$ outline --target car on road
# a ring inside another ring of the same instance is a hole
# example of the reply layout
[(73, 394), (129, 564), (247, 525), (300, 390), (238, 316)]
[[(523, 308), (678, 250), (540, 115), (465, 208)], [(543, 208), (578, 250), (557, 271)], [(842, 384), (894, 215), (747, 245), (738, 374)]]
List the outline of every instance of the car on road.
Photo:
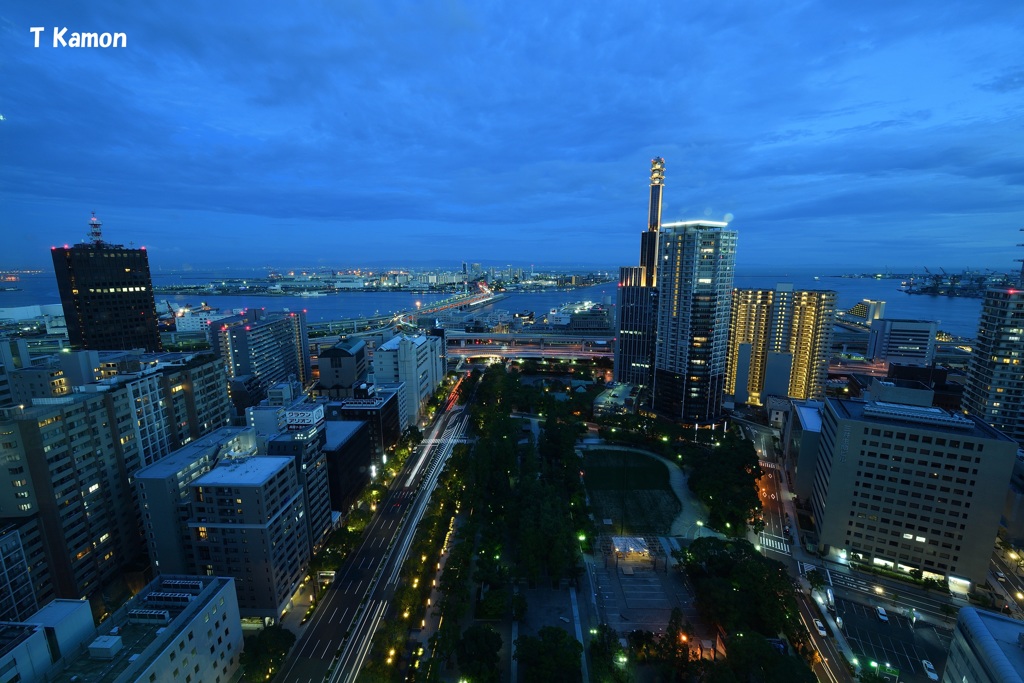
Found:
[(1006, 580), (1005, 574), (1003, 572), (996, 570), (994, 574), (997, 580), (1001, 582), (1005, 582)]
[(826, 637), (827, 635), (824, 625), (820, 619), (814, 619), (813, 622), (817, 631), (821, 637)]
[(938, 681), (939, 677), (935, 668), (933, 664), (928, 660), (922, 660), (921, 662), (925, 673), (929, 680), (934, 681)]
[(875, 609), (878, 619), (883, 622), (888, 622), (889, 620), (888, 616), (885, 609), (879, 606), (878, 605)]

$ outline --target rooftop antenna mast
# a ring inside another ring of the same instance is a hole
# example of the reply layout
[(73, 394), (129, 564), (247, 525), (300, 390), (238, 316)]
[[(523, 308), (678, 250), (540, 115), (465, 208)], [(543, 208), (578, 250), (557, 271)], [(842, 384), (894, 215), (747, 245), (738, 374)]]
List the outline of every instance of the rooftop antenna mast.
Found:
[(99, 219), (95, 217), (95, 212), (92, 212), (92, 216), (89, 222), (89, 240), (94, 245), (99, 245), (103, 243), (102, 234), (102, 224)]

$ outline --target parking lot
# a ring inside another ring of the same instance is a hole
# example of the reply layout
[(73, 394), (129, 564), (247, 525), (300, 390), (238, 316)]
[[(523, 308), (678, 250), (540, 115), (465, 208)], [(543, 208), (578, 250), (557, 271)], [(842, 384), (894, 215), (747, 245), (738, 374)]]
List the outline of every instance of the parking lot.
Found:
[(881, 603), (888, 616), (888, 622), (881, 621), (877, 616), (874, 605), (867, 605), (836, 598), (837, 614), (843, 618), (845, 635), (850, 645), (858, 655), (862, 666), (870, 666), (871, 660), (881, 665), (888, 664), (900, 671), (900, 680), (927, 681), (921, 661), (928, 659), (941, 674), (945, 661), (950, 632), (930, 624), (912, 624), (900, 607)]

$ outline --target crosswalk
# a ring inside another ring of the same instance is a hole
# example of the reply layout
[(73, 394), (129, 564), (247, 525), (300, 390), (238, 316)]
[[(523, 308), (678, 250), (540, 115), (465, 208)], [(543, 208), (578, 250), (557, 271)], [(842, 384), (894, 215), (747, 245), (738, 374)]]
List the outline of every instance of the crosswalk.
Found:
[(777, 536), (762, 534), (760, 536), (760, 543), (763, 548), (785, 555), (792, 555), (790, 544), (786, 539)]
[(808, 562), (800, 561), (798, 563), (800, 575), (805, 575), (811, 571), (818, 570), (819, 568), (818, 566)]
[(763, 461), (759, 461), (759, 464), (762, 469), (766, 468), (769, 469), (774, 469), (776, 470), (780, 469), (779, 464), (775, 462), (771, 461), (765, 461), (761, 460)]

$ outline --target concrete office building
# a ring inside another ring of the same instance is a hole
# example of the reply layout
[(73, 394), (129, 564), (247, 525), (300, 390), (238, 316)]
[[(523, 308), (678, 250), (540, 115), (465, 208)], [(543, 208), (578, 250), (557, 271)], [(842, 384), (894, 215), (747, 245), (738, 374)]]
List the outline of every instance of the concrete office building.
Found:
[(149, 556), (157, 573), (190, 574), (196, 571), (195, 557), (188, 542), (189, 535), (188, 522), (191, 517), (191, 484), (214, 467), (220, 459), (257, 455), (256, 433), (251, 428), (223, 427), (192, 442), (157, 462), (138, 471), (134, 478)]
[(964, 409), (1024, 445), (1024, 284), (1019, 288), (990, 288), (983, 299), (976, 344), (971, 355), (968, 377), (962, 404)]
[(366, 422), (369, 429), (372, 454), (372, 462), (371, 475), (374, 476), (382, 466), (387, 464), (388, 455), (397, 444), (401, 436), (399, 409), (396, 395), (378, 393), (373, 385), (363, 385), (356, 388), (356, 397), (339, 402), (331, 402), (326, 405), (326, 417), (328, 421), (338, 420)]
[(892, 396), (886, 395), (884, 383), (878, 383), (871, 402), (831, 399), (825, 400), (812, 501), (815, 525), (821, 545), (853, 560), (902, 572), (921, 570), (924, 578), (948, 580), (951, 589), (962, 593), (985, 581), (1003, 501), (1018, 447), (1011, 439), (976, 418), (948, 412), (932, 406), (930, 393), (900, 389)]
[(256, 436), (252, 428), (225, 428), (180, 450), (162, 461), (139, 472), (136, 478), (151, 555), (159, 571), (217, 575), (235, 577), (242, 615), (274, 622), (287, 606), (311, 557), (310, 525), (305, 517), (312, 516), (319, 529), (330, 515), (326, 489), (326, 457), (314, 478), (313, 500), (319, 507), (308, 516), (296, 455), (272, 456), (257, 453)]
[(372, 450), (369, 424), (362, 421), (329, 420), (325, 422), (324, 429), (326, 438), (324, 448), (327, 459), (329, 491), (332, 510), (346, 515), (355, 504), (361, 491), (371, 482)]
[(417, 424), (421, 421), (426, 404), (443, 381), (445, 376), (444, 355), (444, 341), (441, 337), (424, 334), (412, 336), (401, 334), (376, 347), (373, 359), (374, 382), (384, 384), (404, 383), (411, 396), (412, 419), (410, 424)]
[(210, 325), (217, 322), (232, 316), (232, 313), (225, 313), (215, 310), (195, 310), (187, 309), (178, 313), (174, 320), (176, 332), (185, 333), (206, 333)]
[(870, 321), (870, 332), (867, 356), (876, 361), (884, 361), (906, 365), (929, 366), (935, 363), (937, 324), (933, 321), (909, 320), (878, 318)]
[(100, 683), (225, 683), (236, 680), (243, 646), (240, 611), (233, 579), (214, 576), (164, 575), (157, 578), (102, 624), (86, 651), (68, 656), (59, 678), (53, 679), (62, 683), (76, 681)]
[(271, 437), (267, 440), (266, 454), (273, 456), (290, 456), (293, 460), (295, 473), (304, 495), (305, 521), (309, 538), (314, 549), (318, 549), (333, 526), (329, 488), (327, 458), (325, 450), (326, 436), (324, 424), (324, 404), (297, 404), (287, 411), (287, 431)]
[(813, 493), (821, 431), (823, 403), (818, 401), (793, 401), (784, 425), (782, 437), (783, 453), (786, 469), (792, 473), (793, 492), (799, 500), (806, 502), (810, 501)]
[(134, 249), (102, 240), (101, 222), (94, 216), (89, 221), (89, 241), (69, 246), (51, 248), (51, 255), (69, 337), (72, 347), (86, 349), (143, 349), (157, 352), (162, 349), (158, 326), (147, 251), (143, 248)]
[(311, 542), (303, 518), (306, 513), (303, 492), (296, 475), (293, 457), (261, 456), (240, 458), (222, 458), (213, 469), (190, 483), (191, 516), (188, 522), (189, 542), (198, 573), (233, 577), (237, 579), (238, 602), (242, 616), (262, 619), (267, 623), (273, 623), (282, 616), (301, 580), (311, 557)]
[(959, 612), (944, 670), (941, 679), (944, 683), (1021, 683), (1024, 679), (1024, 629), (1020, 621), (999, 613), (962, 606)]
[(321, 350), (318, 358), (319, 380), (313, 391), (314, 395), (335, 400), (354, 397), (354, 387), (366, 381), (369, 370), (369, 354), (366, 342), (362, 339), (350, 338), (341, 340), (330, 348)]
[(689, 221), (662, 225), (658, 238), (657, 287), (658, 295), (653, 390), (653, 405), (655, 412), (685, 424), (710, 425), (720, 421), (724, 394), (730, 313), (736, 252), (737, 234), (727, 223), (707, 221)]
[(741, 403), (763, 404), (767, 396), (789, 397), (802, 400), (822, 397), (825, 389), (835, 316), (835, 291), (794, 291), (792, 285), (781, 284), (774, 290), (735, 289), (732, 294), (725, 392)]
[(268, 389), (267, 396), (259, 405), (246, 408), (246, 425), (255, 429), (260, 452), (266, 452), (267, 439), (288, 430), (288, 409), (294, 406), (310, 405), (305, 403), (307, 396), (298, 380), (275, 384)]
[(410, 426), (417, 426), (416, 418), (417, 402), (409, 396), (409, 390), (407, 384), (403, 382), (393, 383), (377, 382), (371, 380), (376, 392), (383, 397), (394, 394), (398, 409), (400, 434), (404, 434)]
[(208, 338), (215, 353), (224, 359), (231, 401), (237, 418), (243, 417), (245, 408), (259, 404), (266, 397), (269, 387), (293, 378), (305, 386), (311, 379), (309, 345), (304, 312), (265, 312), (254, 309), (242, 314), (223, 319), (209, 327)]

